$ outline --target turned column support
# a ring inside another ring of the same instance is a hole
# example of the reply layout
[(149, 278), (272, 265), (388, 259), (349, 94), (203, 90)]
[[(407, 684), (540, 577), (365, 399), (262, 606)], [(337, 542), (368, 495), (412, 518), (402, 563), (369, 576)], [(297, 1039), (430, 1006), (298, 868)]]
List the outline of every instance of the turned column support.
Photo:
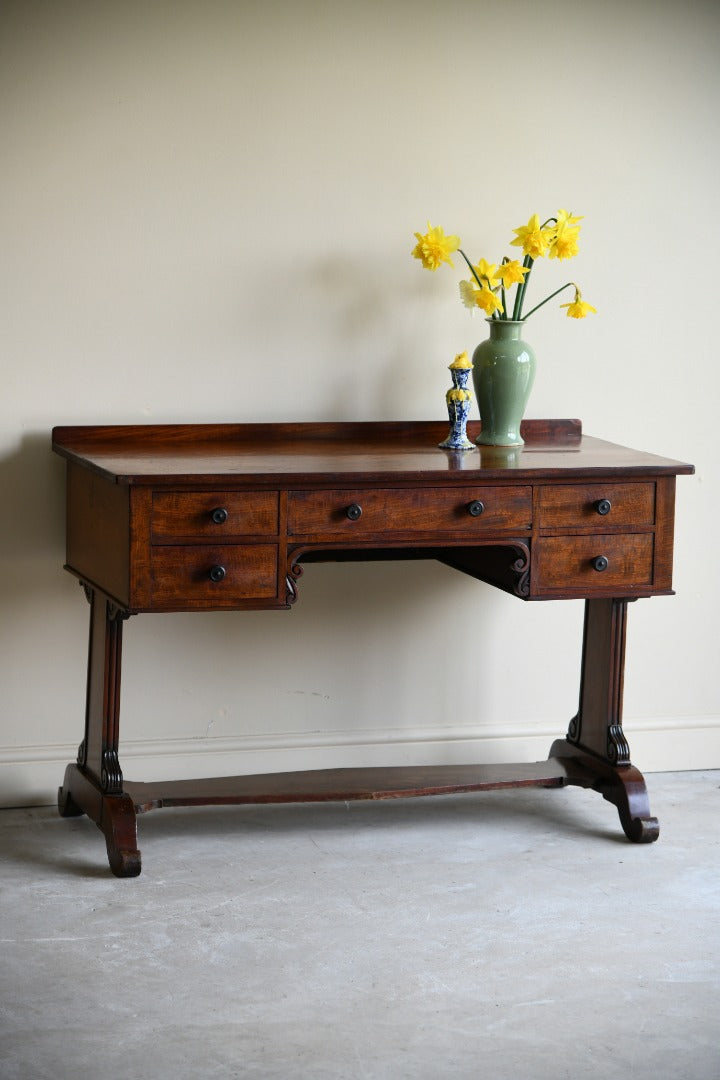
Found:
[(86, 587), (85, 591), (91, 606), (90, 619), (85, 724), (85, 734), (78, 752), (78, 765), (95, 780), (104, 794), (121, 794), (123, 781), (118, 754), (123, 621), (129, 616), (127, 612), (117, 607), (102, 594)]
[(630, 750), (622, 726), (622, 718), (627, 611), (628, 599), (586, 599), (585, 610), (579, 708), (577, 714), (570, 723), (567, 738), (553, 743), (550, 757), (562, 759), (567, 767), (567, 783), (592, 788), (617, 807), (622, 827), (628, 838), (634, 842), (652, 842), (660, 835), (657, 819), (651, 816), (644, 776), (630, 763)]
[(119, 761), (119, 734), (122, 640), (123, 624), (130, 613), (118, 607), (102, 593), (85, 585), (85, 592), (90, 605), (90, 616), (87, 683), (84, 738), (78, 750), (77, 765), (68, 765), (63, 784), (58, 793), (58, 806), (62, 816), (73, 816), (85, 813), (96, 823), (105, 836), (111, 869), (118, 876), (134, 876), (140, 873), (140, 853), (137, 849), (136, 815), (133, 802), (123, 791), (123, 776)]
[(612, 766), (630, 765), (630, 750), (622, 728), (625, 651), (628, 599), (604, 599), (586, 600), (585, 609), (579, 708), (570, 724), (567, 737), (569, 742), (598, 756)]

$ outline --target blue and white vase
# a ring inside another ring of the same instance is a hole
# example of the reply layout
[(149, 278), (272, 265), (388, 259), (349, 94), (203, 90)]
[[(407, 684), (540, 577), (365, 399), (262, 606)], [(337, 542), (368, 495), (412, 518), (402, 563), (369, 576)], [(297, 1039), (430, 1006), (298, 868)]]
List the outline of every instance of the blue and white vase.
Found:
[(476, 449), (475, 444), (467, 438), (466, 427), (472, 400), (472, 393), (467, 387), (472, 369), (472, 365), (466, 352), (457, 355), (449, 368), (454, 386), (446, 392), (446, 401), (451, 427), (446, 439), (439, 444), (440, 448), (457, 451), (471, 450)]

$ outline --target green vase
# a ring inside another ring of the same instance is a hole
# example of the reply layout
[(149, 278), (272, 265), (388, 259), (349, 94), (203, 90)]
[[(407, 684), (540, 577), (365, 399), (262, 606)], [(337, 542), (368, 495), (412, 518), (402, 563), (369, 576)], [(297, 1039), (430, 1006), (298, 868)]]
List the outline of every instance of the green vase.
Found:
[(481, 432), (476, 441), (478, 445), (512, 446), (523, 445), (520, 426), (534, 381), (536, 361), (533, 350), (521, 337), (524, 321), (488, 319), (490, 335), (475, 350), (473, 356), (473, 382), (482, 425)]

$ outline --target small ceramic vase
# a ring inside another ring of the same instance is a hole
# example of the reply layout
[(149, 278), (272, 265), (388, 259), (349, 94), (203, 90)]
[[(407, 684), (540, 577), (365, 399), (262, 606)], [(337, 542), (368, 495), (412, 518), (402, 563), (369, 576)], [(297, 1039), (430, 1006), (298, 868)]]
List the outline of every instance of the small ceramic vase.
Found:
[(447, 391), (446, 401), (451, 427), (446, 439), (439, 444), (440, 448), (452, 450), (471, 450), (476, 448), (467, 436), (466, 427), (471, 405), (472, 393), (467, 388), (472, 366), (466, 352), (458, 355), (449, 367), (453, 384), (452, 388)]

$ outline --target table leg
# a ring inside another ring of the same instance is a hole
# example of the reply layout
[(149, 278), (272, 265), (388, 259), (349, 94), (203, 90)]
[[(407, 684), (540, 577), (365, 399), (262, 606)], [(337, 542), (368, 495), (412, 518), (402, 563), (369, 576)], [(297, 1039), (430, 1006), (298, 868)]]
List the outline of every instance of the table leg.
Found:
[(58, 791), (58, 806), (61, 816), (74, 816), (85, 813), (96, 823), (105, 836), (110, 867), (116, 876), (129, 877), (139, 875), (141, 867), (140, 853), (137, 847), (136, 813), (134, 803), (123, 791), (123, 778), (118, 756), (122, 639), (122, 626), (128, 613), (116, 607), (99, 591), (85, 588), (91, 606), (88, 660), (88, 673), (84, 740), (79, 747), (77, 763), (67, 766), (63, 785)]
[(624, 832), (633, 842), (653, 842), (659, 835), (658, 821), (650, 813), (647, 791), (643, 775), (630, 763), (630, 750), (622, 728), (622, 709), (627, 607), (627, 599), (586, 600), (583, 645), (579, 711), (571, 722), (566, 739), (555, 741), (549, 756), (563, 759), (569, 770), (568, 782), (592, 787), (617, 807)]

